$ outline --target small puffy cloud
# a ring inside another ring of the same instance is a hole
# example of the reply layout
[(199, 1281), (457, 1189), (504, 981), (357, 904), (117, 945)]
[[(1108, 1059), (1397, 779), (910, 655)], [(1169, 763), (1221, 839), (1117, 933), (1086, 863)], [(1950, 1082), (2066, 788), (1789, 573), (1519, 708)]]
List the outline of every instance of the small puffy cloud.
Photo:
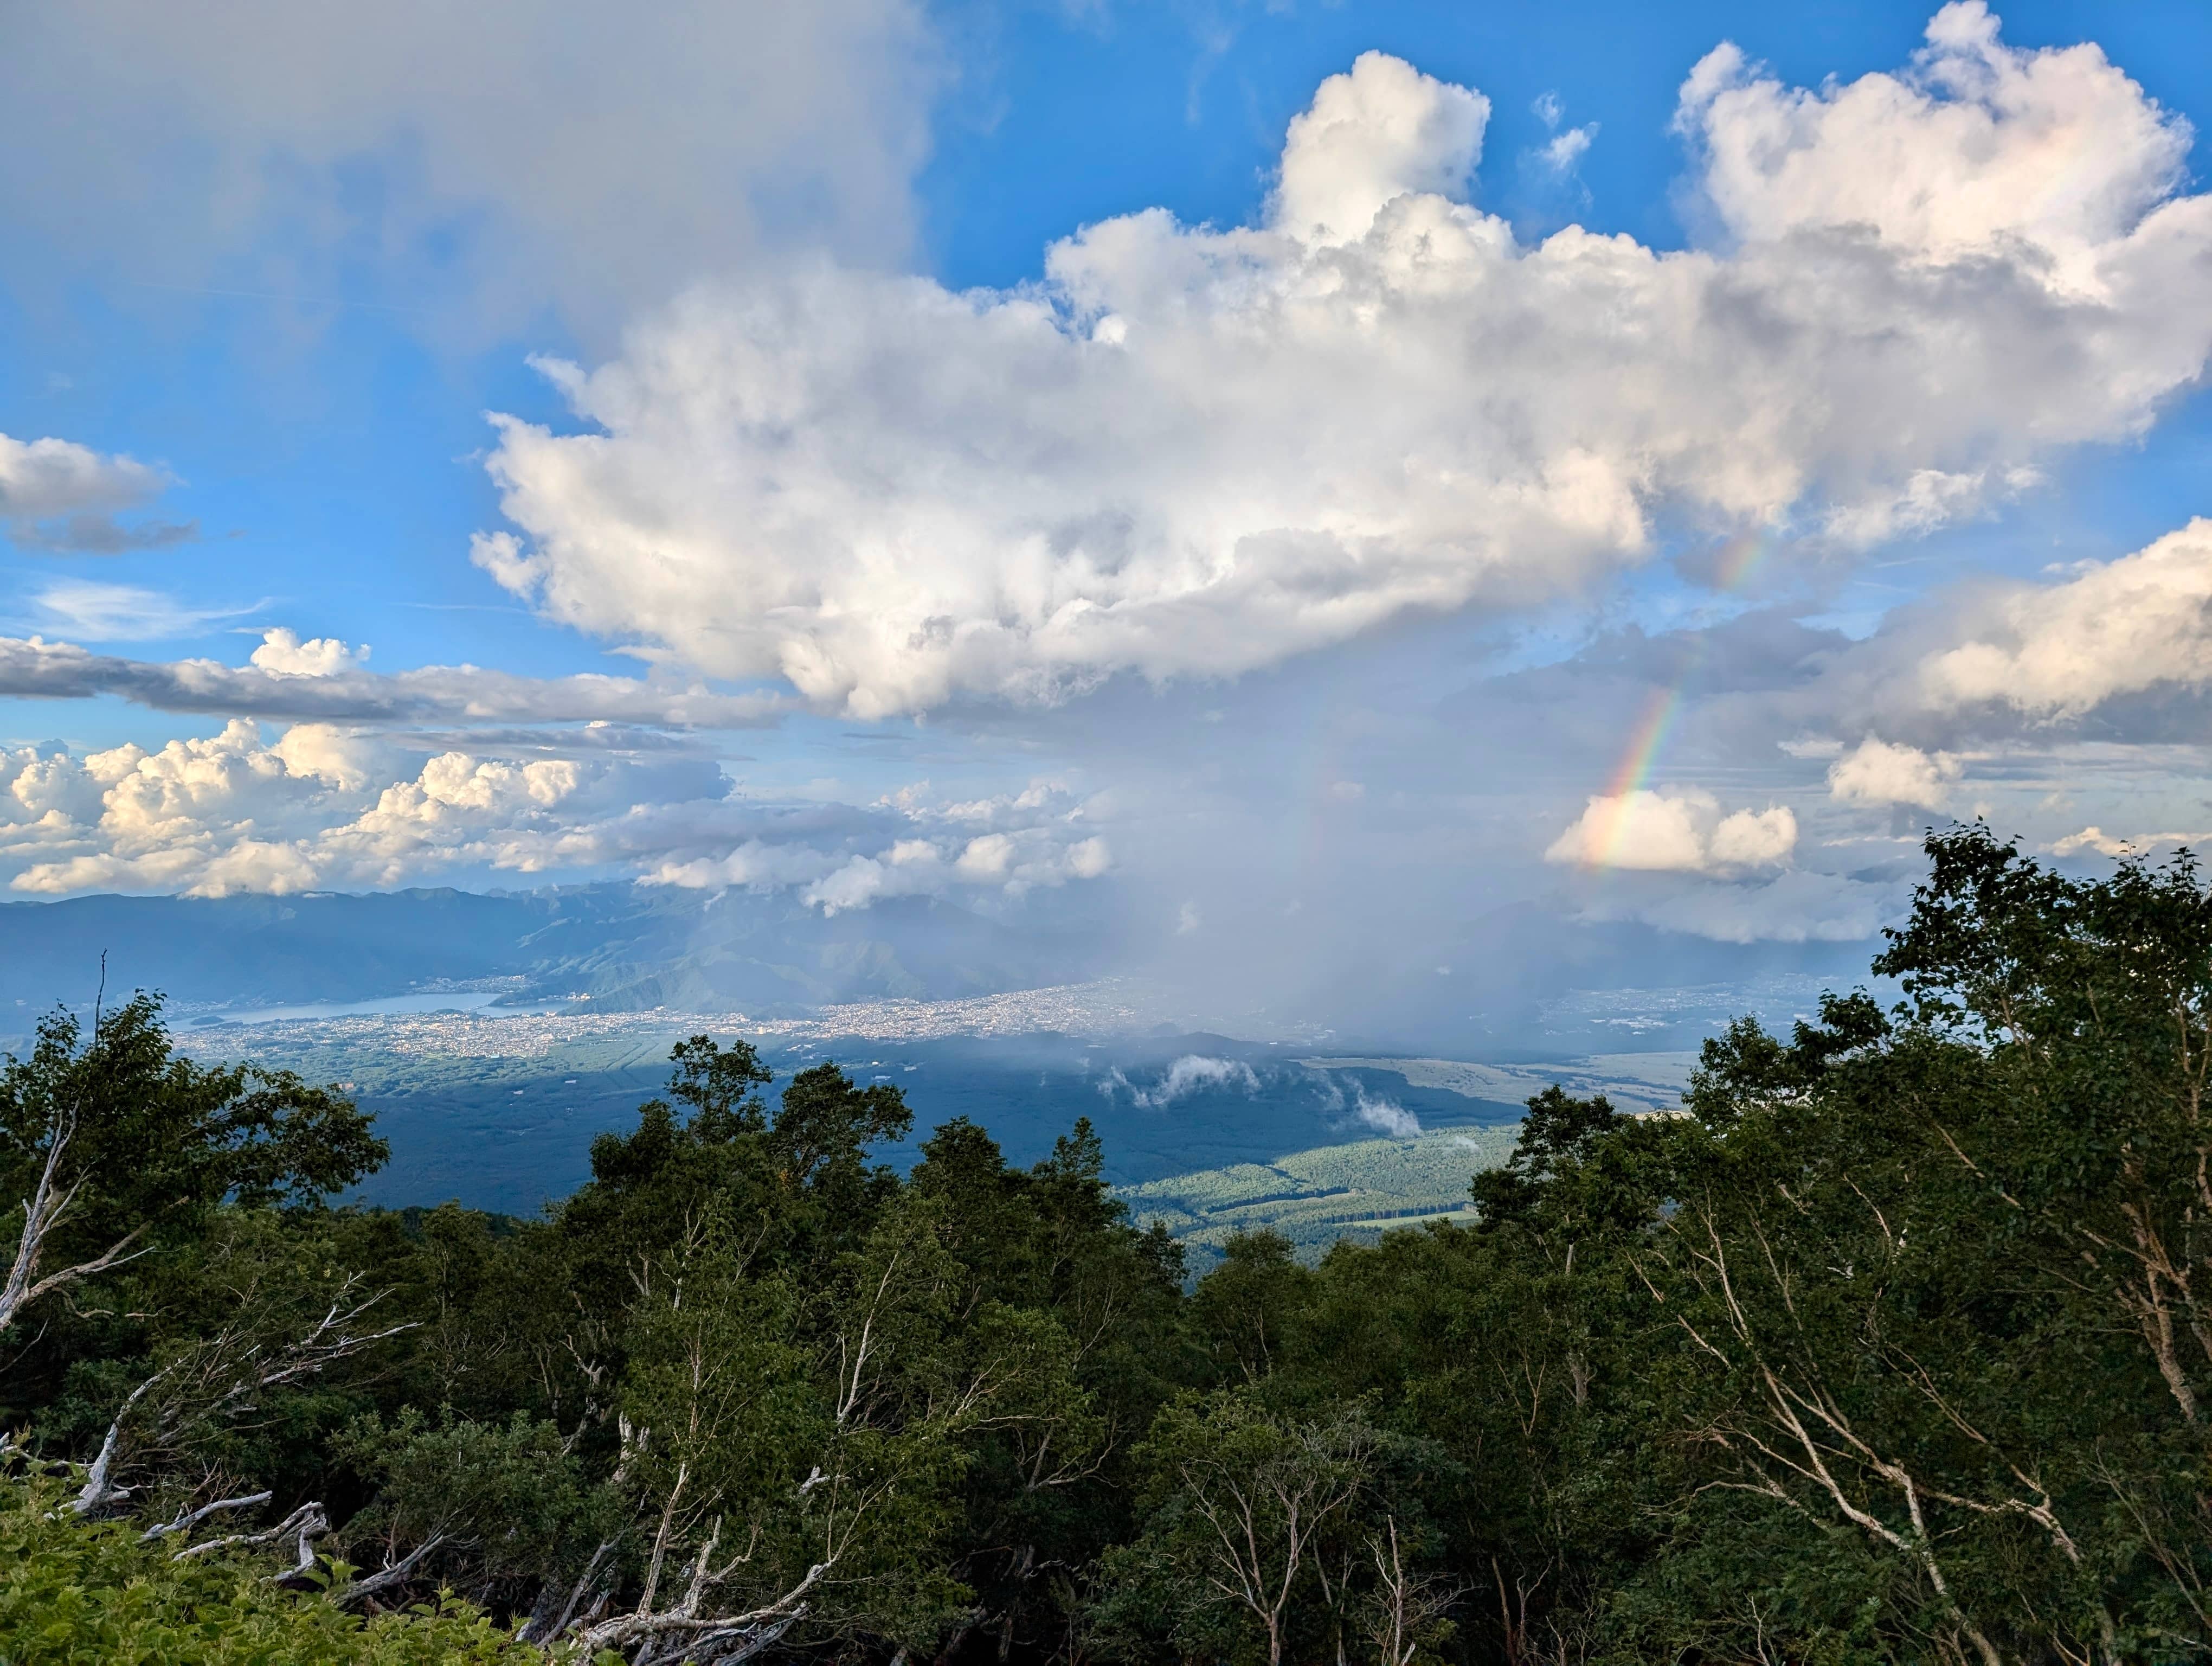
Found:
[(1799, 831), (1794, 813), (1785, 806), (1771, 806), (1760, 812), (1738, 811), (1723, 817), (1712, 829), (1708, 846), (1711, 866), (1723, 869), (1772, 866), (1787, 863), (1796, 846)]
[(1100, 878), (1113, 867), (1113, 855), (1104, 838), (1094, 836), (1077, 842), (1066, 848), (1066, 860), (1068, 873), (1074, 878), (1086, 879)]
[(1016, 853), (1015, 842), (1005, 834), (982, 835), (969, 842), (957, 860), (956, 866), (963, 875), (984, 879), (998, 879), (1003, 877), (1012, 865)]
[(2212, 352), (2212, 197), (2181, 195), (2189, 131), (2093, 47), (2016, 51), (1975, 4), (1947, 7), (1905, 70), (1808, 89), (1788, 88), (1725, 48), (1682, 87), (1680, 119), (1709, 219), (1710, 246), (1668, 252), (1571, 227), (1532, 245), (1461, 195), (1481, 138), (1483, 100), (1376, 54), (1324, 83), (1285, 139), (1279, 187), (1260, 226), (1190, 227), (1155, 209), (1089, 226), (1049, 249), (1040, 284), (957, 295), (928, 280), (817, 264), (691, 295), (639, 325), (609, 362), (546, 367), (586, 432), (501, 418), (489, 465), (512, 528), (487, 535), (477, 557), (498, 582), (568, 626), (664, 650), (709, 676), (782, 678), (815, 705), (863, 716), (925, 710), (964, 696), (1050, 702), (1125, 672), (1155, 679), (1231, 676), (1351, 637), (1408, 611), (1526, 605), (1650, 557), (1661, 515), (1725, 530), (1811, 532), (1845, 545), (1926, 531), (2008, 495), (2055, 449), (2138, 435)]
[(1662, 871), (1702, 871), (1709, 861), (1707, 828), (1718, 807), (1708, 794), (1692, 798), (1639, 789), (1623, 794), (1590, 796), (1582, 816), (1545, 850), (1546, 861)]
[(1929, 469), (1915, 470), (1895, 494), (1883, 499), (1830, 508), (1821, 517), (1822, 527), (1830, 536), (1849, 544), (1865, 546), (1929, 532), (1949, 521), (1974, 515), (1988, 503), (2033, 485), (2039, 477), (2033, 469), (2019, 466), (2006, 471), (1978, 470), (1954, 472)]
[(2063, 857), (2089, 851), (2115, 859), (2144, 856), (2154, 849), (2183, 846), (2201, 848), (2212, 838), (2212, 832), (2159, 832), (2122, 837), (2108, 835), (2100, 826), (2091, 825), (2077, 833), (2057, 839), (2046, 847), (2050, 854)]
[(1373, 50), (1360, 55), (1349, 72), (1324, 79), (1307, 109), (1291, 120), (1285, 142), (1273, 218), (1290, 235), (1319, 245), (1339, 246), (1364, 236), (1384, 206), (1406, 196), (1460, 196), (1478, 160), (1491, 106), (1483, 94), (1431, 78), (1401, 60)]
[(2106, 834), (2100, 827), (2091, 824), (2079, 832), (2057, 840), (2050, 847), (2051, 854), (2063, 857), (2075, 854), (2086, 850), (2116, 858), (2138, 853), (2143, 848), (2135, 842)]
[(888, 849), (872, 855), (855, 855), (803, 890), (802, 901), (822, 909), (825, 915), (867, 907), (879, 900), (894, 897), (939, 894), (947, 889), (953, 869), (937, 846), (926, 839), (898, 839)]
[(873, 854), (858, 854), (805, 885), (801, 899), (830, 913), (866, 906), (884, 897), (944, 894), (961, 885), (991, 888), (1011, 897), (1103, 875), (1113, 864), (1105, 841), (1096, 836), (1071, 841), (1064, 824), (1046, 822), (1014, 831), (981, 835), (951, 850), (927, 837), (907, 837)]
[(970, 800), (942, 801), (920, 782), (886, 797), (877, 806), (914, 827), (917, 836), (902, 841), (889, 852), (858, 855), (841, 867), (814, 879), (803, 893), (804, 899), (830, 912), (865, 905), (881, 897), (941, 893), (957, 885), (992, 887), (1016, 897), (1033, 889), (1099, 878), (1113, 867), (1114, 857), (1104, 837), (1084, 831), (1090, 810), (1060, 781), (1039, 780), (1014, 793)]
[(1241, 1061), (1188, 1054), (1175, 1060), (1159, 1082), (1148, 1090), (1133, 1090), (1133, 1099), (1139, 1108), (1160, 1109), (1201, 1091), (1240, 1091), (1249, 1094), (1259, 1091), (1259, 1079), (1249, 1065)]
[(1363, 1086), (1357, 1091), (1352, 1106), (1353, 1114), (1358, 1122), (1392, 1139), (1412, 1139), (1419, 1136), (1421, 1128), (1417, 1116), (1387, 1097), (1370, 1097)]
[(1787, 806), (1723, 812), (1713, 795), (1698, 788), (1636, 789), (1622, 794), (1590, 796), (1581, 816), (1545, 850), (1547, 862), (1656, 872), (1707, 873), (1779, 866), (1789, 861), (1799, 836), (1796, 817)]
[(2200, 689), (2212, 684), (2212, 520), (2198, 518), (2133, 554), (2107, 562), (2087, 564), (2064, 582), (2020, 587), (1997, 599), (1973, 639), (1929, 654), (1920, 665), (1919, 687), (1927, 703), (1940, 711), (1995, 703), (2037, 718), (2074, 718), (2112, 698), (2165, 686)]
[(725, 852), (711, 855), (665, 859), (650, 866), (641, 877), (648, 883), (691, 890), (720, 890), (728, 888), (775, 890), (809, 886), (839, 866), (840, 855), (808, 844), (774, 842), (750, 837)]
[(1566, 108), (1556, 92), (1546, 91), (1532, 102), (1531, 110), (1553, 135), (1543, 146), (1523, 155), (1522, 166), (1524, 174), (1531, 170), (1560, 181), (1573, 174), (1597, 135), (1599, 125), (1594, 122), (1561, 131)]
[(902, 788), (885, 800), (887, 804), (921, 818), (988, 827), (1011, 820), (1024, 824), (1035, 821), (1042, 812), (1074, 812), (1073, 798), (1062, 782), (1036, 779), (1018, 792), (967, 800), (942, 801), (931, 795), (927, 781)]
[(167, 545), (192, 536), (190, 525), (153, 523), (126, 525), (115, 520), (118, 513), (141, 508), (159, 497), (173, 482), (167, 473), (122, 455), (104, 454), (74, 442), (51, 437), (23, 441), (0, 433), (0, 521), (12, 541), (25, 546), (68, 553), (106, 554)]
[(394, 769), (393, 749), (370, 734), (325, 724), (301, 723), (289, 727), (270, 749), (294, 778), (319, 780), (346, 792), (362, 792), (380, 775)]
[(1598, 125), (1593, 123), (1558, 133), (1536, 153), (1542, 165), (1556, 173), (1565, 174), (1574, 171), (1595, 139)]
[(277, 676), (328, 677), (363, 666), (371, 655), (367, 645), (356, 649), (337, 638), (315, 638), (303, 641), (293, 629), (280, 627), (265, 632), (261, 644), (248, 656), (251, 666)]
[(104, 455), (76, 443), (50, 437), (26, 442), (0, 434), (0, 517), (11, 520), (33, 520), (88, 511), (110, 512), (134, 508), (160, 495), (170, 482), (165, 474), (126, 457)]
[(1961, 761), (1948, 752), (1929, 752), (1871, 737), (1832, 763), (1826, 774), (1831, 793), (1839, 801), (1877, 806), (1911, 806), (1932, 810), (1942, 809), (1962, 772)]

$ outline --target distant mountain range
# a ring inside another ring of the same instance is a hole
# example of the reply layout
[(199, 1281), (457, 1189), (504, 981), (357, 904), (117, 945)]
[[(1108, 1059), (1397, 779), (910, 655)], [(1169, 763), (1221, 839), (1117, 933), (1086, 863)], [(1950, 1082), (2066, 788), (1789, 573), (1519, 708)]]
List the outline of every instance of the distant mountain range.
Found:
[(896, 898), (827, 916), (787, 897), (734, 891), (705, 893), (613, 883), (502, 894), (423, 888), (384, 893), (204, 897), (94, 896), (56, 902), (0, 904), (0, 1000), (35, 1008), (90, 997), (105, 951), (111, 990), (158, 989), (181, 1004), (356, 1001), (427, 987), (484, 987), (505, 980), (516, 1000), (588, 996), (595, 1010), (741, 1009), (769, 1016), (832, 1002), (883, 997), (945, 999), (1092, 976), (1112, 934), (1067, 905), (1011, 924), (936, 898)]
[(1252, 976), (1185, 975), (1170, 952), (1132, 965), (1126, 915), (1111, 887), (1073, 887), (983, 910), (939, 899), (905, 897), (828, 915), (786, 893), (712, 892), (615, 883), (482, 894), (451, 889), (201, 898), (102, 895), (47, 903), (0, 903), (0, 1033), (22, 1034), (36, 1010), (90, 999), (105, 951), (111, 992), (158, 988), (179, 1006), (240, 1008), (362, 1001), (437, 990), (495, 990), (501, 1003), (577, 1002), (572, 1011), (744, 1012), (763, 1018), (801, 1016), (824, 1005), (894, 998), (941, 1001), (1132, 973), (1184, 991), (1176, 1022), (1247, 1034), (1334, 1035), (1383, 1051), (1455, 1049), (1454, 1056), (1492, 1059), (1695, 1045), (1717, 1017), (1779, 1005), (1809, 1012), (1821, 987), (1848, 988), (1863, 980), (1870, 944), (1724, 943), (1629, 922), (1571, 921), (1528, 903), (1504, 906), (1466, 924), (1448, 967), (1378, 944), (1354, 960), (1332, 961), (1310, 988), (1264, 991), (1271, 970), (1299, 959), (1292, 945), (1251, 945)]

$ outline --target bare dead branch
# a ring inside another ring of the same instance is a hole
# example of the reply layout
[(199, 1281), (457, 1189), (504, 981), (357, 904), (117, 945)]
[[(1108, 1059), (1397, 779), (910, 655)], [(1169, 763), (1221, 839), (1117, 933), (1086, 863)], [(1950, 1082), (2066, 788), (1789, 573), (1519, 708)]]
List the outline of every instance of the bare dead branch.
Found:
[(564, 1606), (550, 1625), (541, 1626), (535, 1615), (519, 1634), (521, 1642), (543, 1645), (563, 1634), (575, 1618), (580, 1607), (599, 1576), (602, 1567), (616, 1547), (617, 1541), (610, 1540), (600, 1542), (574, 1585)]
[(237, 1509), (257, 1507), (270, 1503), (274, 1494), (267, 1490), (254, 1494), (216, 1500), (188, 1512), (181, 1512), (172, 1521), (150, 1526), (140, 1535), (139, 1543), (143, 1544), (154, 1542), (164, 1536), (180, 1532), (188, 1534), (199, 1523), (216, 1513)]
[(321, 1504), (312, 1501), (302, 1505), (276, 1525), (258, 1532), (234, 1534), (190, 1546), (172, 1554), (171, 1561), (179, 1562), (228, 1549), (256, 1547), (298, 1534), (303, 1568), (312, 1568), (314, 1558), (307, 1547), (312, 1538), (329, 1529)]
[(0, 1285), (0, 1330), (5, 1330), (29, 1304), (52, 1292), (81, 1282), (136, 1258), (146, 1250), (130, 1247), (147, 1231), (144, 1224), (134, 1228), (99, 1256), (40, 1278), (37, 1272), (51, 1239), (68, 1216), (82, 1189), (82, 1180), (63, 1186), (59, 1177), (61, 1161), (76, 1130), (73, 1113), (58, 1122), (49, 1137), (45, 1161), (33, 1194), (23, 1204), (24, 1220), (16, 1252), (4, 1285)]
[(417, 1565), (447, 1540), (448, 1535), (442, 1532), (431, 1535), (397, 1563), (389, 1564), (375, 1574), (349, 1581), (328, 1593), (332, 1602), (344, 1604), (381, 1592), (404, 1582)]
[[(830, 1562), (815, 1563), (795, 1585), (767, 1604), (735, 1614), (708, 1615), (697, 1612), (713, 1580), (694, 1575), (681, 1602), (659, 1613), (642, 1609), (578, 1627), (573, 1634), (585, 1657), (648, 1644), (640, 1658), (681, 1658), (700, 1639), (709, 1636), (733, 1642), (749, 1641), (752, 1634), (780, 1620), (784, 1630), (807, 1612), (807, 1596), (834, 1564)], [(686, 1646), (674, 1657), (663, 1656), (659, 1645), (671, 1638), (684, 1640)], [(713, 1548), (711, 1538), (695, 1566), (703, 1567)], [(727, 1658), (730, 1651), (720, 1650), (721, 1657)]]

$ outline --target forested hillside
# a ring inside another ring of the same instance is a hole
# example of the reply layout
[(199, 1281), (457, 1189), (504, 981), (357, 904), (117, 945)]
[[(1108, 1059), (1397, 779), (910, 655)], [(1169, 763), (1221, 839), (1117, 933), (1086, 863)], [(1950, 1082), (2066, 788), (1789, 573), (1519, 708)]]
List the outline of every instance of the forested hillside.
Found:
[(171, 1051), (154, 1001), (125, 1000), (83, 1027), (63, 1013), (0, 1076), (0, 1169), (18, 1247), (0, 1303), (0, 1660), (526, 1660), (1165, 1663), (2183, 1661), (2212, 1651), (2212, 913), (2189, 860), (2083, 883), (2040, 867), (1974, 828), (1929, 840), (1930, 875), (1875, 970), (1906, 990), (1897, 1009), (1844, 994), (1787, 1037), (1743, 1022), (1709, 1044), (1680, 1116), (1632, 1117), (1554, 1089), (1533, 1098), (1510, 1161), (1473, 1177), (1471, 1223), (1428, 1222), (1302, 1265), (1279, 1236), (1243, 1235), (1194, 1283), (1169, 1237), (1131, 1225), (1086, 1123), (1026, 1169), (965, 1121), (937, 1128), (904, 1180), (869, 1156), (909, 1129), (900, 1091), (822, 1065), (774, 1082), (750, 1047), (700, 1037), (677, 1048), (667, 1092), (591, 1147), (591, 1180), (539, 1219), (329, 1206), (388, 1153), (346, 1097), (282, 1073), (204, 1067)]

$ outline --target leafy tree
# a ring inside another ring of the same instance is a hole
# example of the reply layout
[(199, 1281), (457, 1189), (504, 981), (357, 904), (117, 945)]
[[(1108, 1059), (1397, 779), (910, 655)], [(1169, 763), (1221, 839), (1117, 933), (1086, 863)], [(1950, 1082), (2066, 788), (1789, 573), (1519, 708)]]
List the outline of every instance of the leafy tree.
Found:
[(1127, 1633), (1162, 1627), (1185, 1657), (1220, 1651), (1279, 1665), (1293, 1651), (1346, 1657), (1349, 1639), (1376, 1617), (1396, 1666), (1419, 1651), (1425, 1624), (1434, 1617), (1405, 1572), (1400, 1531), (1384, 1481), (1386, 1438), (1356, 1403), (1306, 1420), (1274, 1411), (1252, 1387), (1178, 1398), (1164, 1409), (1139, 1455), (1148, 1474), (1144, 1526), (1132, 1545), (1109, 1554), (1108, 1572), (1116, 1589), (1103, 1609), (1109, 1625)]
[(206, 1066), (174, 1054), (161, 1021), (159, 997), (141, 994), (114, 1012), (98, 1015), (89, 1038), (75, 1014), (61, 1008), (40, 1022), (29, 1058), (6, 1057), (0, 1078), (0, 1195), (22, 1199), (18, 1246), (0, 1293), (0, 1333), (42, 1298), (89, 1280), (149, 1251), (191, 1242), (210, 1208), (227, 1201), (245, 1207), (308, 1207), (350, 1186), (385, 1161), (389, 1148), (369, 1132), (369, 1121), (336, 1091), (311, 1087), (291, 1073)]
[(589, 1486), (580, 1462), (554, 1426), (518, 1412), (503, 1425), (474, 1422), (445, 1411), (434, 1419), (410, 1406), (388, 1421), (374, 1412), (355, 1419), (331, 1440), (332, 1456), (374, 1489), (373, 1502), (348, 1520), (343, 1535), (347, 1551), (392, 1567), (413, 1558), (424, 1574), (466, 1587), (477, 1603), (520, 1607), (548, 1590), (611, 1530), (614, 1499)]
[(2207, 1358), (2193, 1318), (2209, 1141), (2197, 1120), (2212, 933), (2192, 862), (2080, 882), (2039, 868), (1972, 827), (1931, 839), (1932, 874), (1875, 970), (1902, 980), (1909, 1001), (1891, 1015), (1863, 996), (1832, 1000), (1786, 1043), (1746, 1023), (1708, 1047), (1688, 1119), (1668, 1129), (1674, 1207), (1637, 1262), (1684, 1340), (1667, 1373), (1668, 1425), (1694, 1453), (1692, 1535), (1638, 1584), (1664, 1597), (1628, 1605), (1665, 1635), (1797, 1636), (1808, 1645), (1966, 1659), (2160, 1657), (2205, 1639), (2208, 1499), (2197, 1390)]

